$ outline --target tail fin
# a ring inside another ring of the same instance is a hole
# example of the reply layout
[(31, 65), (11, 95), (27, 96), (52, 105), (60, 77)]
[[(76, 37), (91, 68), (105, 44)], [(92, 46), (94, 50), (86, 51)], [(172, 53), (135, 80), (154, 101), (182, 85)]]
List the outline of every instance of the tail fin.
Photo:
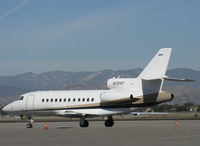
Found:
[(149, 80), (157, 79), (162, 78), (165, 76), (169, 60), (171, 54), (172, 48), (163, 48), (161, 49), (160, 49), (154, 57), (142, 72), (139, 76), (139, 78)]

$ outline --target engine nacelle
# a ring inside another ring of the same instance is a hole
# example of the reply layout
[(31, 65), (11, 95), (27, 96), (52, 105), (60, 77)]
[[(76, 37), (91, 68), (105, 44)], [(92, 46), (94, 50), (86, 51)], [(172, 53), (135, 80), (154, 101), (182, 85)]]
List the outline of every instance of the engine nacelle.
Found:
[(103, 92), (101, 95), (101, 101), (102, 103), (107, 102), (111, 102), (111, 101), (116, 103), (128, 101), (128, 102), (132, 102), (131, 101), (133, 97), (133, 95), (131, 94), (120, 92), (116, 92), (117, 91), (113, 92)]
[(162, 91), (162, 92), (145, 95), (143, 95), (143, 102), (146, 103), (161, 103), (173, 100), (174, 96), (173, 94), (165, 91)]
[(157, 97), (157, 102), (163, 102), (170, 101), (174, 99), (174, 94), (173, 94), (169, 92), (163, 91), (159, 93)]

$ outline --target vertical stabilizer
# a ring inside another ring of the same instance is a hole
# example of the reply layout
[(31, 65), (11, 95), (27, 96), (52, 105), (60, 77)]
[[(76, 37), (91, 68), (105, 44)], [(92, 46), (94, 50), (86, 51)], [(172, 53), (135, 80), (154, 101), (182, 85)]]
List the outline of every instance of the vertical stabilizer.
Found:
[(169, 60), (171, 53), (172, 48), (163, 48), (161, 49), (160, 49), (154, 57), (142, 72), (139, 76), (141, 79), (147, 79), (147, 80), (163, 78), (165, 76)]

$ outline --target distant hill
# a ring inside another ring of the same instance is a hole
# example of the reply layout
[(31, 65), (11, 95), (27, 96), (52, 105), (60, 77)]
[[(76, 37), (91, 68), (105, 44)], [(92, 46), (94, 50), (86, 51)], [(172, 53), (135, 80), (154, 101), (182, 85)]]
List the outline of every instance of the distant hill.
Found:
[[(137, 77), (142, 70), (143, 69), (137, 68), (136, 69), (124, 70), (117, 71), (109, 70), (105, 70), (94, 72), (73, 72), (57, 71), (41, 73), (41, 74), (28, 73), (12, 76), (0, 76), (0, 98), (4, 98), (13, 97), (13, 98), (21, 94), (29, 91), (40, 90), (47, 90), (70, 89), (89, 89), (106, 88), (106, 83), (107, 79), (114, 77)], [(175, 68), (177, 69), (168, 70), (166, 75), (181, 78), (189, 78), (197, 81), (190, 83), (166, 82), (164, 84), (169, 90), (173, 90), (174, 92), (178, 92), (177, 94), (183, 98), (182, 94), (186, 95), (189, 94), (188, 96), (191, 97), (194, 102), (200, 103), (200, 94), (198, 93), (200, 88), (200, 71), (196, 71), (191, 69), (183, 68)], [(182, 87), (176, 87), (178, 86), (184, 86)], [(187, 93), (184, 92), (187, 91)], [(4, 101), (5, 103), (5, 98)]]
[(175, 98), (169, 103), (182, 104), (183, 104), (187, 102), (193, 102), (195, 104), (200, 104), (200, 87), (196, 88), (192, 88), (181, 86), (167, 86), (169, 87), (164, 87), (163, 91), (164, 89), (164, 91), (168, 91), (174, 94), (175, 96)]
[(28, 90), (16, 87), (12, 87), (8, 86), (0, 85), (0, 98), (4, 97), (13, 96), (19, 95), (25, 92), (28, 92)]
[(71, 72), (57, 71), (41, 73), (42, 74), (27, 73), (13, 76), (9, 76), (3, 77), (5, 76), (0, 76), (0, 85), (19, 87), (20, 88), (31, 90), (58, 89), (63, 88), (66, 86), (80, 85), (93, 86), (99, 86), (105, 84), (108, 78), (111, 78), (115, 76), (128, 77), (136, 77), (139, 73), (142, 70), (138, 69), (133, 69), (135, 70), (114, 71), (110, 70), (104, 70), (96, 72)]

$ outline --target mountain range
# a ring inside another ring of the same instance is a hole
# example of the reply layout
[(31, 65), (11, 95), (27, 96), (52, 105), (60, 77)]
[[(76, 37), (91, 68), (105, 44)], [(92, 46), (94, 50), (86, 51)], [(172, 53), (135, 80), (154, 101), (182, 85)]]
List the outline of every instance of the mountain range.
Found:
[[(21, 94), (31, 91), (40, 90), (59, 90), (64, 89), (62, 90), (79, 89), (106, 89), (106, 85), (107, 79), (114, 77), (129, 78), (133, 78), (138, 76), (143, 69), (137, 68), (136, 69), (124, 70), (115, 71), (111, 70), (104, 70), (93, 72), (81, 71), (83, 72), (75, 72), (57, 71), (47, 72), (38, 74), (30, 73), (32, 72), (17, 75), (9, 76), (0, 76), (0, 103), (7, 103), (14, 99)], [(185, 68), (177, 68), (173, 69), (167, 71), (167, 75), (171, 77), (184, 78), (194, 79), (196, 82), (187, 83), (173, 82), (165, 81), (164, 86), (165, 90), (171, 91), (175, 94), (177, 98), (171, 103), (176, 103), (193, 102), (200, 105), (200, 71), (196, 71), (191, 69)]]

